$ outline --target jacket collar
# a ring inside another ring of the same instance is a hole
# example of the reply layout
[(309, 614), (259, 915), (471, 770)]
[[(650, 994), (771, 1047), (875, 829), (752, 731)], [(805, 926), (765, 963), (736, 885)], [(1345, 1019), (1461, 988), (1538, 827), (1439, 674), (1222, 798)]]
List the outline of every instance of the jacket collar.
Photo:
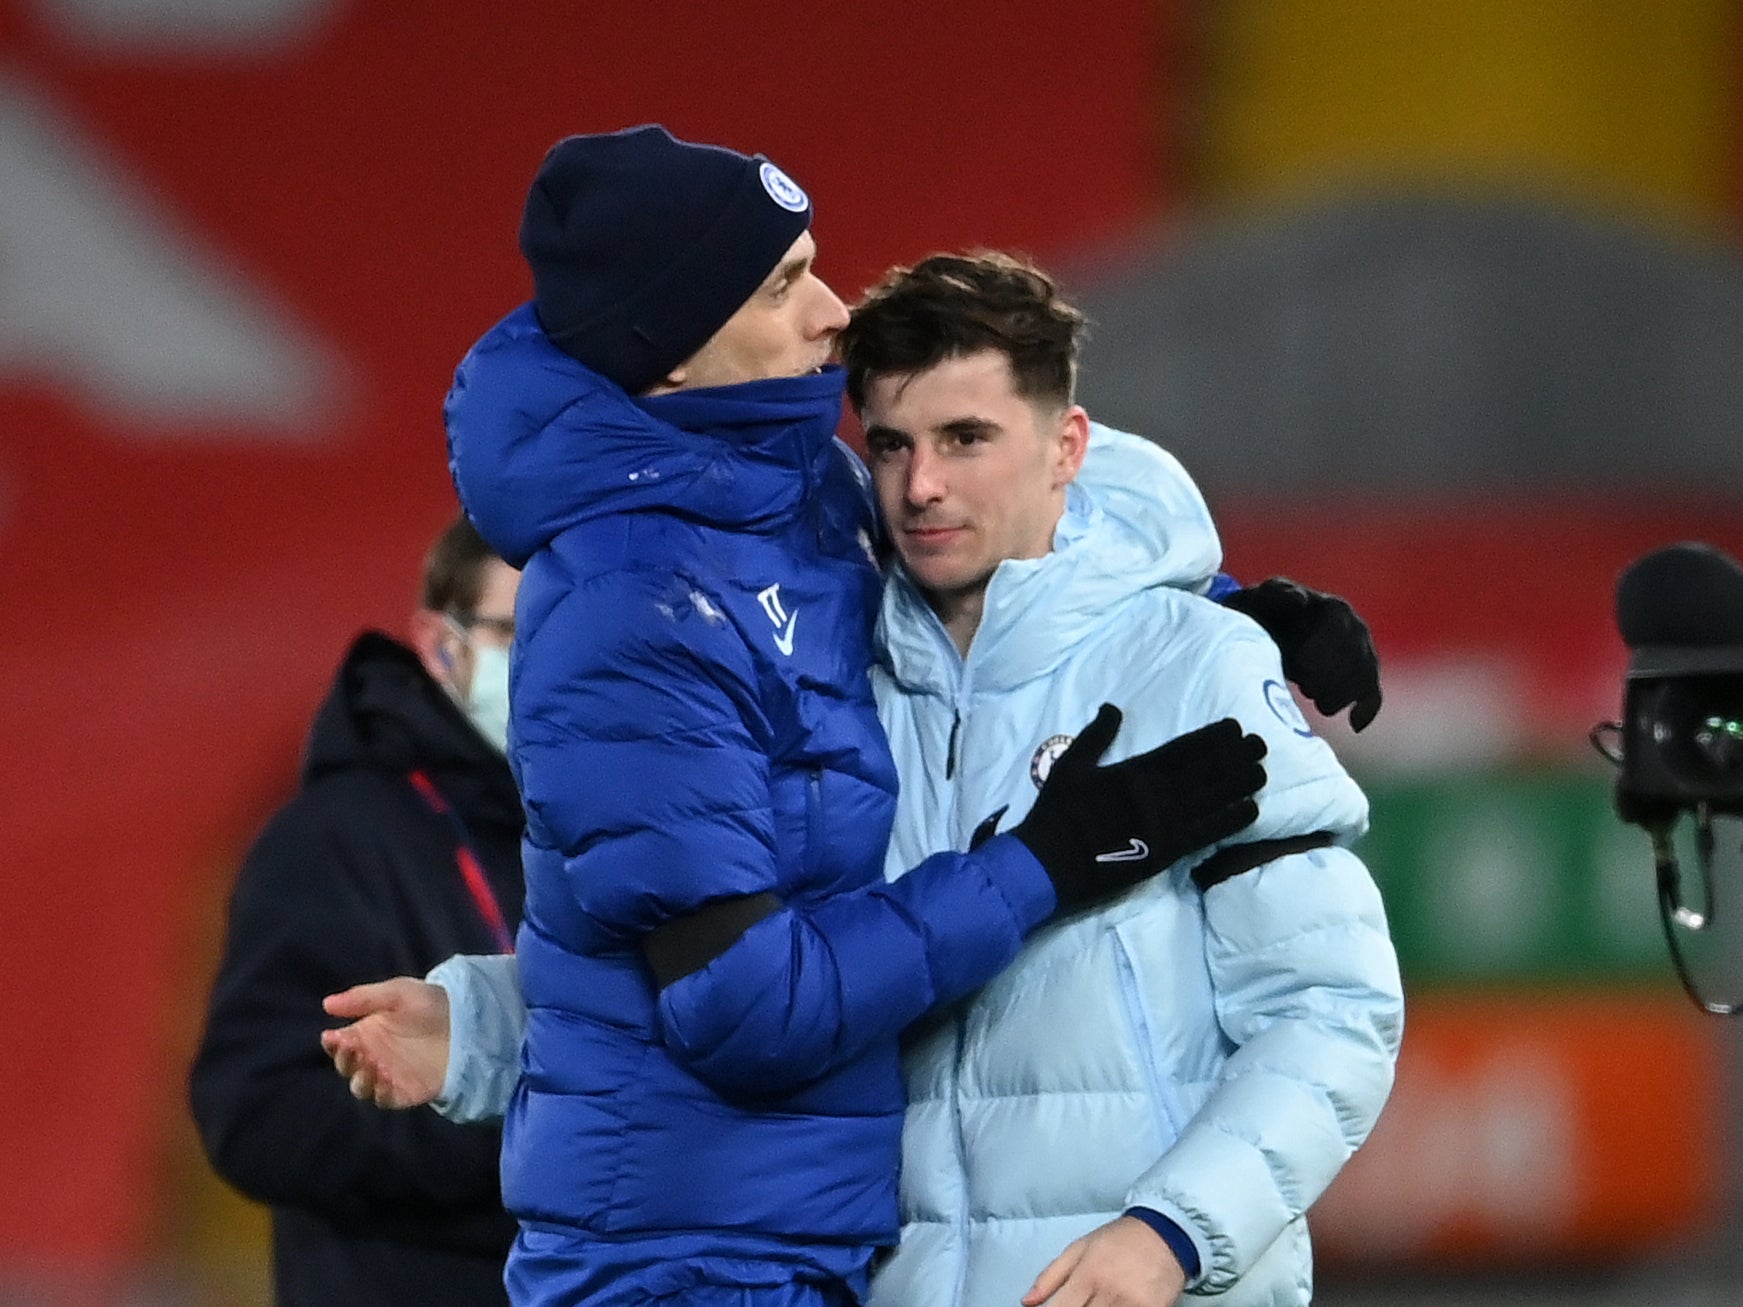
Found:
[(1086, 488), (1075, 482), (1068, 490), (1065, 509), (1055, 531), (1052, 551), (1043, 558), (1002, 561), (987, 586), (981, 622), (965, 658), (959, 655), (943, 626), (899, 562), (894, 566), (881, 611), (878, 630), (879, 658), (902, 688), (955, 697), (970, 681), (976, 691), (1002, 692), (1050, 674), (1082, 644), (1107, 625), (1109, 615), (1144, 590), (1178, 580), (1169, 574), (1167, 554), (1124, 521), (1103, 512)]
[(635, 399), (554, 347), (526, 305), (486, 333), (461, 363), (445, 407), (451, 470), (463, 504), (485, 538), (511, 565), (522, 566), (537, 549), (571, 525), (622, 511), (665, 511), (724, 530), (773, 530), (796, 517), (826, 472), (842, 404), (844, 373), (834, 365), (816, 374)]

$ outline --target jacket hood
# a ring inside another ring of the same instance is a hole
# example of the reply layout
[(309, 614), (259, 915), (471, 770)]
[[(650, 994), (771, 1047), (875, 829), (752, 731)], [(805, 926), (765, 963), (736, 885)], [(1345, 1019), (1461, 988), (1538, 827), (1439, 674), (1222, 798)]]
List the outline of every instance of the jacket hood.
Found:
[(509, 314), (474, 345), (459, 366), (445, 405), (450, 471), (463, 506), (487, 542), (517, 569), (560, 532), (581, 522), (626, 511), (663, 511), (726, 530), (774, 529), (794, 517), (825, 472), (841, 410), (845, 374), (834, 365), (817, 374), (634, 398), (553, 346), (528, 303)]
[(365, 632), (354, 641), (310, 730), (303, 765), (304, 785), (343, 771), (376, 770), (404, 774), (416, 770), (426, 772), (445, 795), (458, 805), (497, 824), (518, 827), (524, 822), (509, 763), (479, 735), (445, 689), (429, 676), (414, 651), (378, 632)]

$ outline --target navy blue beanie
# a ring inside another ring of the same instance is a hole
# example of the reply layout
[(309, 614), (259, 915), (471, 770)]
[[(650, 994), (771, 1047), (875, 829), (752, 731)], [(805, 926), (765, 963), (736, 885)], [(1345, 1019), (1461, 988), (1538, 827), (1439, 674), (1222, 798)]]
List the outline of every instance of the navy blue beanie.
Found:
[(691, 356), (749, 299), (811, 222), (812, 209), (806, 193), (764, 157), (678, 140), (662, 126), (648, 125), (605, 134), (573, 136), (558, 142), (546, 155), (528, 192), (519, 243), (533, 275), (536, 313), (545, 332), (559, 348), (632, 394), (642, 393)]

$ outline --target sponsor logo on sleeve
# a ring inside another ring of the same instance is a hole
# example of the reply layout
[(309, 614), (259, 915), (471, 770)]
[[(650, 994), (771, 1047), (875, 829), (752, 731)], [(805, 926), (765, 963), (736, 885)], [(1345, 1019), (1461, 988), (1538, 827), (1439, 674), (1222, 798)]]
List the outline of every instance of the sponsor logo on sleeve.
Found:
[(1267, 703), (1273, 713), (1283, 725), (1295, 734), (1304, 738), (1312, 738), (1314, 734), (1288, 687), (1278, 680), (1268, 679), (1263, 684), (1263, 692)]

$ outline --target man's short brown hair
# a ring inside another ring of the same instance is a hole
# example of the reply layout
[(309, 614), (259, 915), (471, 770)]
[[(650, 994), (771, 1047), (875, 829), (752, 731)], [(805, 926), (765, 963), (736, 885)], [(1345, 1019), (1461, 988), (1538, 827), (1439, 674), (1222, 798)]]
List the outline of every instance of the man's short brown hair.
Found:
[(946, 360), (994, 349), (1008, 357), (1017, 392), (1029, 400), (1064, 408), (1074, 401), (1078, 351), (1087, 325), (1083, 313), (1063, 299), (1054, 280), (1030, 263), (1007, 253), (979, 251), (963, 255), (933, 255), (910, 268), (894, 268), (862, 298), (837, 343), (847, 374), (848, 394), (856, 410), (862, 408), (869, 383), (879, 377), (920, 373)]
[(430, 611), (468, 614), (474, 612), (482, 597), (486, 565), (498, 557), (463, 514), (455, 518), (434, 542), (426, 557), (420, 591), (421, 607)]

